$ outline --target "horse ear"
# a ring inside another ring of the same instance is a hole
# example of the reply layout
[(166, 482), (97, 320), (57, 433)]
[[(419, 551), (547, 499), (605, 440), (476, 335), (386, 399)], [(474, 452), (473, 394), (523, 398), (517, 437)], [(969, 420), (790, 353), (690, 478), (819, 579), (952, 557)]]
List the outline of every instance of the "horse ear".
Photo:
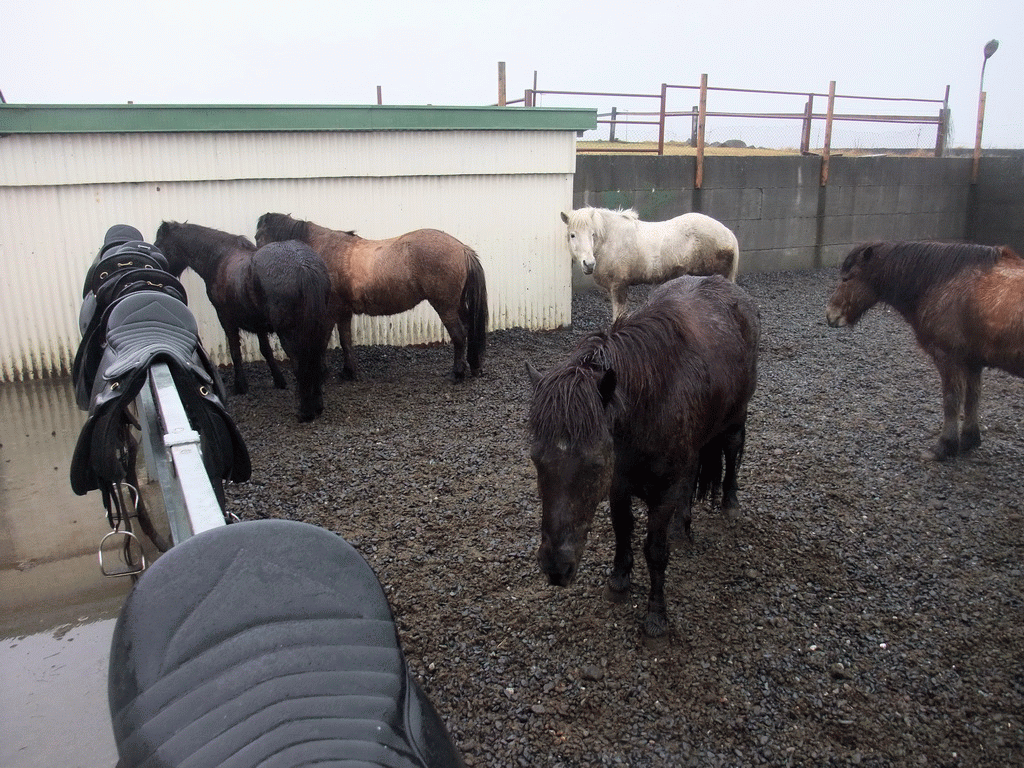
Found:
[(535, 388), (537, 387), (543, 374), (533, 367), (533, 365), (527, 360), (525, 365), (533, 386)]
[(861, 260), (865, 262), (870, 260), (873, 254), (874, 247), (871, 245), (869, 245), (864, 248), (862, 252), (862, 256)]
[(614, 369), (607, 369), (598, 384), (598, 390), (601, 397), (603, 405), (607, 407), (611, 401), (616, 387), (617, 379)]
[(560, 212), (560, 216), (563, 222), (564, 223), (568, 224), (569, 220), (569, 219), (568, 215), (564, 212)]

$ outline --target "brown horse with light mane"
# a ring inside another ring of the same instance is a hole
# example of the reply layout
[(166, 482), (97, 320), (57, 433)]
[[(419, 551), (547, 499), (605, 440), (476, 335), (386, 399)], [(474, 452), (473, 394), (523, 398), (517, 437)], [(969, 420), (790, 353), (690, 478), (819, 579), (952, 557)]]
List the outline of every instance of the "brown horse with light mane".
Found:
[(323, 258), (330, 272), (332, 287), (331, 311), (338, 327), (343, 353), (343, 378), (356, 378), (356, 367), (352, 350), (351, 321), (355, 313), (375, 316), (396, 314), (411, 309), (425, 299), (433, 307), (451, 338), (454, 350), (453, 381), (461, 381), (469, 374), (480, 376), (486, 345), (486, 329), (488, 321), (487, 295), (484, 271), (476, 253), (451, 235), (432, 229), (420, 229), (392, 238), (381, 240), (364, 239), (353, 232), (333, 230), (280, 213), (266, 213), (258, 219), (256, 241), (259, 246), (275, 241), (298, 240), (307, 244)]
[(939, 461), (977, 447), (981, 441), (978, 417), (982, 368), (994, 367), (1024, 378), (1024, 259), (1010, 248), (970, 244), (921, 241), (917, 242), (878, 242), (862, 244), (849, 253), (841, 268), (841, 280), (827, 305), (826, 316), (830, 326), (854, 325), (864, 312), (879, 301), (889, 304), (910, 324), (921, 347), (933, 358), (942, 383), (944, 420), (941, 433), (931, 453)]

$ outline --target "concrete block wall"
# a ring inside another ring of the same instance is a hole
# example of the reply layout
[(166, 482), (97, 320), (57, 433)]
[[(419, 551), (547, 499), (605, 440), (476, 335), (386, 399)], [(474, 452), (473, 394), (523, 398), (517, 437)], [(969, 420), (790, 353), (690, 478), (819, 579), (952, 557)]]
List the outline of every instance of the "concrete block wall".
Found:
[(968, 239), (988, 245), (1008, 245), (1024, 256), (1024, 153), (1013, 157), (981, 157), (978, 180), (974, 196), (971, 201), (971, 207)]
[(585, 155), (577, 157), (573, 206), (634, 207), (645, 220), (664, 220), (688, 211), (699, 211), (722, 221), (736, 232), (741, 248), (741, 273), (838, 266), (854, 244), (870, 240), (925, 239), (964, 240), (971, 192), (969, 158), (925, 158), (888, 156), (831, 158), (827, 185), (820, 186), (821, 158), (814, 156), (745, 156), (705, 158), (703, 187), (694, 189), (695, 158), (676, 156), (607, 156)]

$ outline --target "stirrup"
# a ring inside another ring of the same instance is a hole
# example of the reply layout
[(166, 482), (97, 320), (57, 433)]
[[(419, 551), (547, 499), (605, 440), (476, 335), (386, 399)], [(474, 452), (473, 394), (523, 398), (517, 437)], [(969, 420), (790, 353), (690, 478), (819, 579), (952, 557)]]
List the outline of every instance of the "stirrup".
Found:
[[(101, 540), (98, 553), (101, 574), (106, 577), (113, 578), (140, 575), (147, 566), (145, 555), (140, 541), (134, 534), (126, 530), (113, 530), (105, 535)], [(119, 549), (122, 553), (121, 563), (124, 567), (108, 570), (104, 562), (104, 547), (110, 537), (124, 537)], [(133, 562), (135, 557), (137, 553), (137, 562)]]

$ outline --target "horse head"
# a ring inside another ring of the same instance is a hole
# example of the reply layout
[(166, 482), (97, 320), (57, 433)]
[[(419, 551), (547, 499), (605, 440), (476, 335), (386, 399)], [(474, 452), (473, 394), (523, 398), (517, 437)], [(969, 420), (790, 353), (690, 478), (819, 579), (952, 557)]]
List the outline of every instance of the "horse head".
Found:
[(267, 212), (259, 217), (255, 237), (257, 247), (261, 248), (269, 242), (279, 242), (293, 239), (304, 240), (306, 221), (296, 220), (287, 214)]
[(826, 308), (826, 319), (831, 327), (853, 326), (864, 313), (879, 300), (870, 277), (871, 268), (876, 260), (875, 253), (877, 244), (870, 243), (859, 246), (849, 253), (841, 267), (839, 284), (835, 288)]
[(163, 221), (158, 229), (152, 245), (162, 252), (168, 263), (168, 272), (179, 278), (183, 272), (189, 265), (188, 257), (178, 240), (179, 234), (183, 224), (175, 221)]
[(592, 275), (596, 267), (596, 250), (601, 232), (592, 215), (593, 209), (579, 209), (567, 214), (563, 211), (560, 216), (568, 228), (567, 234), (569, 250), (573, 258), (579, 265), (584, 274)]
[(538, 553), (539, 567), (553, 586), (568, 586), (574, 581), (598, 505), (608, 495), (614, 463), (614, 446), (606, 412), (615, 392), (616, 378), (614, 370), (588, 365), (568, 365), (543, 375), (526, 364), (535, 387), (529, 420), (533, 436), (530, 455), (537, 471), (537, 485), (542, 507), (541, 541)]

